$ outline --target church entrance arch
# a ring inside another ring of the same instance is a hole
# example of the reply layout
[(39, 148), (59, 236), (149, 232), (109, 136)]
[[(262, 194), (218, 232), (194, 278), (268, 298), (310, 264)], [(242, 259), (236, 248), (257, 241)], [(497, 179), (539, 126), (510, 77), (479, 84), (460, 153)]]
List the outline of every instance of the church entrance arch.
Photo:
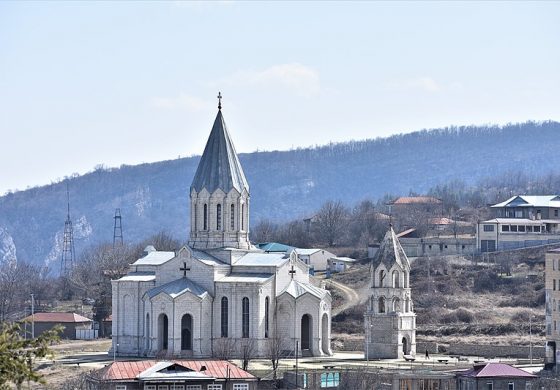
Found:
[(408, 355), (410, 353), (409, 349), (409, 345), (408, 341), (406, 337), (403, 337), (402, 340), (402, 350), (404, 355)]
[(328, 355), (329, 353), (330, 348), (330, 343), (328, 331), (328, 317), (327, 313), (324, 313), (322, 317), (322, 330), (321, 334), (322, 338), (322, 350), (324, 354)]
[(182, 316), (181, 325), (181, 350), (193, 350), (193, 329), (192, 325), (193, 323), (191, 314), (186, 314)]
[(161, 350), (167, 350), (168, 348), (168, 319), (167, 315), (163, 313), (159, 315), (158, 322), (158, 349)]
[(301, 350), (311, 350), (312, 330), (312, 317), (308, 314), (302, 315), (301, 324)]

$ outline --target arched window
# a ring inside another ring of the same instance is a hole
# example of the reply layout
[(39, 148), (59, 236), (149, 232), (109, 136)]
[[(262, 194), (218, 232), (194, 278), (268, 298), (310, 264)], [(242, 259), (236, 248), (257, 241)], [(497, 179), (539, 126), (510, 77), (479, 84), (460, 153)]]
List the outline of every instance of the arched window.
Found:
[(400, 276), (398, 271), (396, 270), (394, 270), (392, 274), (393, 280), (393, 288), (399, 288), (400, 286), (399, 280), (399, 276)]
[(207, 230), (208, 226), (208, 209), (207, 204), (204, 204), (203, 209), (203, 230)]
[(226, 297), (222, 297), (221, 302), (221, 337), (228, 337), (228, 298)]
[(378, 312), (381, 313), (385, 313), (385, 299), (384, 297), (380, 297), (378, 300)]
[(265, 338), (268, 338), (269, 336), (269, 297), (266, 297), (265, 300)]
[(386, 272), (383, 270), (382, 269), (379, 273), (379, 287), (384, 287), (384, 280), (386, 277)]
[(242, 300), (242, 337), (245, 338), (249, 338), (249, 299), (245, 296)]
[(410, 312), (410, 301), (407, 297), (405, 300), (405, 304), (404, 311), (406, 312)]
[(217, 212), (216, 219), (216, 228), (218, 231), (222, 230), (222, 215), (221, 204), (218, 204), (216, 207), (216, 214)]
[(409, 280), (408, 281), (409, 276), (408, 272), (404, 271), (403, 274), (403, 287), (408, 288), (408, 284)]
[(233, 204), (231, 204), (230, 217), (230, 228), (231, 230), (235, 230), (235, 205)]
[(400, 312), (400, 299), (398, 298), (394, 298), (393, 301), (393, 306), (392, 311), (396, 312)]

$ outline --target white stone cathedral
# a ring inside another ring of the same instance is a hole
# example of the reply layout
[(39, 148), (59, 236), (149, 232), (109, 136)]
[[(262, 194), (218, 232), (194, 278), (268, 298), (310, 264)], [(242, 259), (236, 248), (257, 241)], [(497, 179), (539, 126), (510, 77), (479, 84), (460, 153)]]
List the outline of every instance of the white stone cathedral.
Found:
[(239, 357), (249, 344), (255, 356), (266, 357), (275, 343), (287, 355), (293, 355), (297, 345), (299, 355), (314, 356), (331, 355), (330, 339), (331, 325), (331, 296), (327, 291), (311, 284), (307, 266), (298, 259), (295, 252), (284, 254), (266, 253), (255, 248), (249, 241), (249, 186), (229, 135), (221, 111), (221, 96), (219, 110), (190, 189), (190, 238), (187, 246), (175, 252), (158, 251), (152, 247), (147, 247), (143, 257), (132, 263), (126, 276), (112, 282), (112, 350), (119, 356), (204, 357), (220, 356)]
[(365, 355), (370, 359), (402, 359), (405, 355), (416, 356), (416, 316), (413, 310), (413, 305), (409, 283), (410, 263), (392, 227), (391, 227), (385, 236), (378, 251), (373, 258), (371, 268), (371, 281), (369, 299), (369, 304), (364, 317), (365, 323)]

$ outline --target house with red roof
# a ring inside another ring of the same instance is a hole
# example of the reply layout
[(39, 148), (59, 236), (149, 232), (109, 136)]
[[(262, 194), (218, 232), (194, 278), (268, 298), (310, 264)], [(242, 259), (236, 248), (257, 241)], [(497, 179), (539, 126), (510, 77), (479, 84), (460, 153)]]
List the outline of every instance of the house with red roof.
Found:
[(258, 381), (256, 377), (225, 360), (167, 360), (163, 361), (151, 360), (143, 360), (139, 361), (117, 361), (89, 375), (88, 380), (92, 388), (99, 388), (115, 390), (256, 390)]
[(522, 390), (531, 389), (531, 383), (538, 377), (528, 372), (504, 363), (488, 362), (489, 363), (475, 364), (471, 369), (457, 374), (458, 390)]
[(76, 339), (77, 330), (78, 331), (92, 330), (93, 321), (90, 319), (75, 313), (61, 312), (39, 312), (20, 320), (29, 324), (34, 324), (34, 333), (36, 337), (46, 331), (53, 329), (55, 326), (60, 325), (64, 328), (60, 337), (64, 339)]

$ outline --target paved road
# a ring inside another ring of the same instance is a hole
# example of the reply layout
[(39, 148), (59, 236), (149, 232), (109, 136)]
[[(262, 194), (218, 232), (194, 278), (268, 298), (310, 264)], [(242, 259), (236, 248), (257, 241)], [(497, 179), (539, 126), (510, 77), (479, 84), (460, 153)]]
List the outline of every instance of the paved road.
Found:
[(360, 302), (360, 298), (357, 292), (353, 289), (345, 285), (331, 279), (327, 279), (325, 282), (338, 290), (343, 294), (344, 298), (344, 303), (340, 306), (336, 308), (332, 309), (332, 315), (333, 317), (337, 315), (343, 311), (351, 307), (356, 305)]

